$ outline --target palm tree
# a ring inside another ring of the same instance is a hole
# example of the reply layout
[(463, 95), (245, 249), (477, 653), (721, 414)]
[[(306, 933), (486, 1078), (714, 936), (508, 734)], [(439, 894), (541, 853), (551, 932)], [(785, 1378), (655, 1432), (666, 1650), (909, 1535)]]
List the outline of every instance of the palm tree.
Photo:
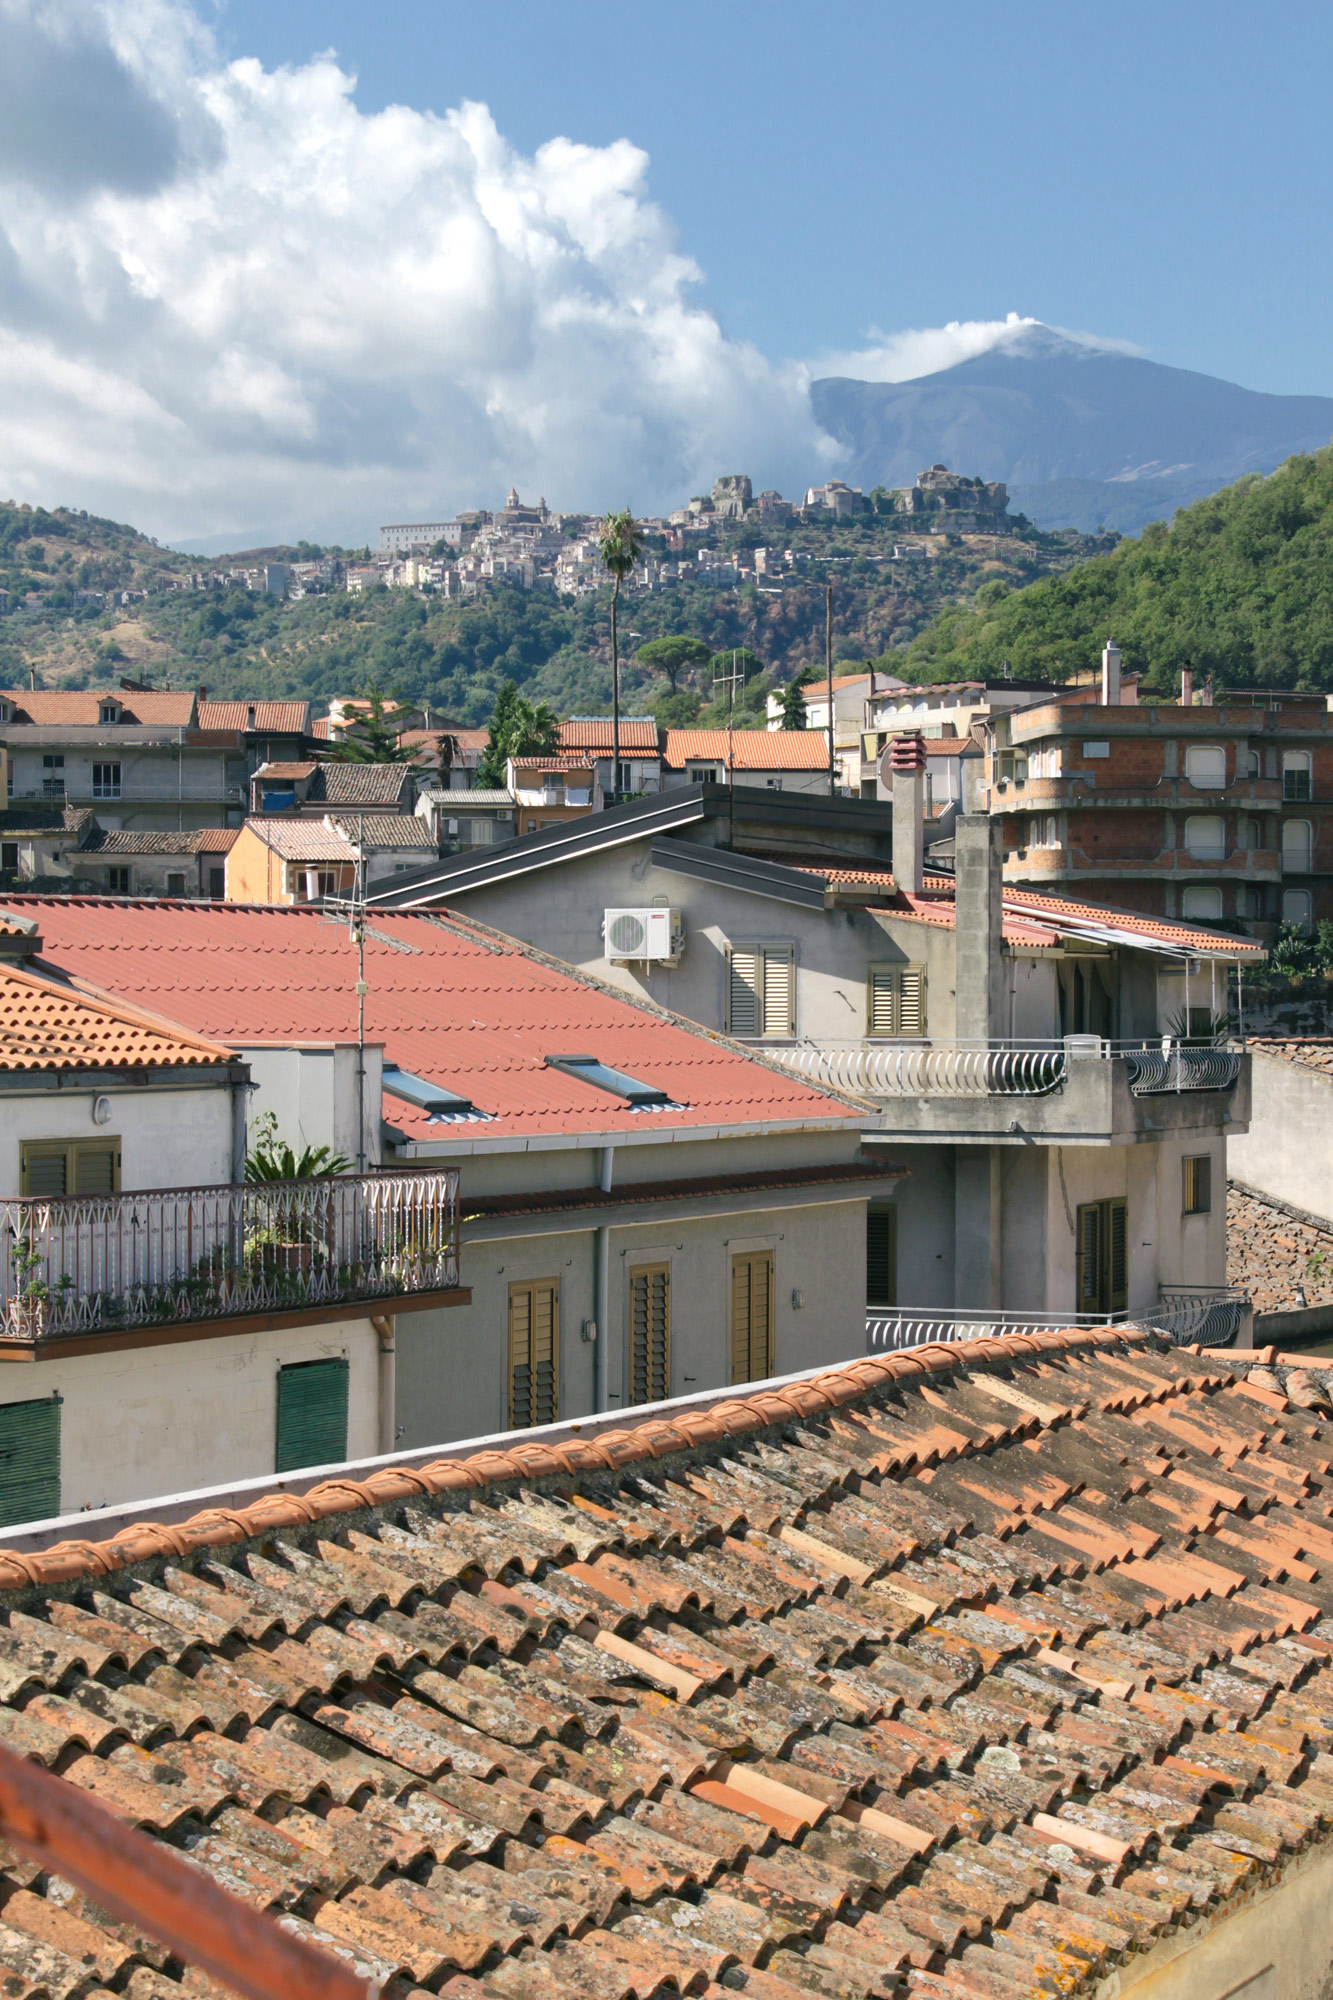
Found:
[(611, 625), (613, 662), (612, 717), (612, 770), (611, 803), (618, 804), (620, 767), (618, 651), (618, 600), (623, 579), (632, 572), (641, 555), (641, 546), (631, 511), (627, 507), (617, 512), (609, 513), (603, 523), (598, 542), (601, 561), (613, 578)]

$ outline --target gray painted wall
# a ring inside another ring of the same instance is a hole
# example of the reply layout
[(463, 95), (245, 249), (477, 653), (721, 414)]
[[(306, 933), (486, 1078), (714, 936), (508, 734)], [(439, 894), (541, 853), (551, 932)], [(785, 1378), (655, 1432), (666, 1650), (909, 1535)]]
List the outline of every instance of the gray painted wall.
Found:
[(1253, 1096), (1248, 1132), (1231, 1140), (1228, 1156), (1231, 1172), (1252, 1187), (1333, 1222), (1333, 1077), (1311, 1067), (1262, 1052), (1253, 1048)]

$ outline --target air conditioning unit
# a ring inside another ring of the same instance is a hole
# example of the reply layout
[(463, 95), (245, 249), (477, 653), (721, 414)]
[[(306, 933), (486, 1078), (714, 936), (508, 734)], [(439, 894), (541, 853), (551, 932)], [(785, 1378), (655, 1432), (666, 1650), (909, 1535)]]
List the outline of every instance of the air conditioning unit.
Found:
[(637, 961), (676, 963), (683, 952), (685, 937), (683, 921), (680, 910), (656, 905), (652, 907), (606, 909), (603, 930), (607, 959), (620, 962)]

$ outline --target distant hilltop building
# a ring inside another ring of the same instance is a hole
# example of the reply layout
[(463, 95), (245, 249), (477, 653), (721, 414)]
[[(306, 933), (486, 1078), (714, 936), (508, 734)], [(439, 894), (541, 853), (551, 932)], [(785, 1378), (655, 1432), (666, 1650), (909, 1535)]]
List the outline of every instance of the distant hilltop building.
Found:
[(405, 523), (381, 525), (379, 548), (381, 554), (404, 555), (419, 549), (425, 553), (441, 541), (452, 546), (461, 546), (463, 523), (457, 520), (450, 521)]
[(1008, 495), (1004, 482), (986, 482), (949, 472), (946, 466), (938, 463), (920, 473), (914, 487), (895, 490), (888, 495), (893, 513), (910, 517), (913, 526), (931, 532), (980, 533), (1005, 532), (1010, 525), (1007, 515)]

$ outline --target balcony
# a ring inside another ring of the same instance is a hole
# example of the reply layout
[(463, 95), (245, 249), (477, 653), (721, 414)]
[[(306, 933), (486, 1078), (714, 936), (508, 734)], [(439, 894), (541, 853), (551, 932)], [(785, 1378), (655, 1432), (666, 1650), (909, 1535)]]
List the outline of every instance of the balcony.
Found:
[(458, 1289), (458, 1175), (451, 1170), (416, 1174), (383, 1173), (312, 1180), (129, 1193), (97, 1198), (14, 1199), (1, 1203), (6, 1254), (0, 1271), (0, 1349), (56, 1351), (72, 1340), (171, 1325), (229, 1321), (276, 1315), (363, 1316), (369, 1306)]
[(1029, 1334), (1075, 1327), (1150, 1327), (1178, 1346), (1224, 1347), (1233, 1344), (1245, 1323), (1252, 1302), (1240, 1288), (1161, 1286), (1157, 1307), (1147, 1312), (1106, 1315), (1027, 1313), (979, 1308), (866, 1308), (867, 1353), (875, 1355), (931, 1344), (969, 1341), (1009, 1334)]
[(1070, 1035), (1061, 1041), (959, 1040), (824, 1043), (772, 1048), (766, 1052), (809, 1079), (870, 1100), (881, 1109), (875, 1127), (902, 1137), (1027, 1143), (1044, 1138), (1070, 1143), (1129, 1140), (1167, 1129), (1196, 1130), (1225, 1125), (1242, 1130), (1249, 1117), (1249, 1058), (1241, 1052), (1159, 1036), (1121, 1043), (1093, 1035)]

